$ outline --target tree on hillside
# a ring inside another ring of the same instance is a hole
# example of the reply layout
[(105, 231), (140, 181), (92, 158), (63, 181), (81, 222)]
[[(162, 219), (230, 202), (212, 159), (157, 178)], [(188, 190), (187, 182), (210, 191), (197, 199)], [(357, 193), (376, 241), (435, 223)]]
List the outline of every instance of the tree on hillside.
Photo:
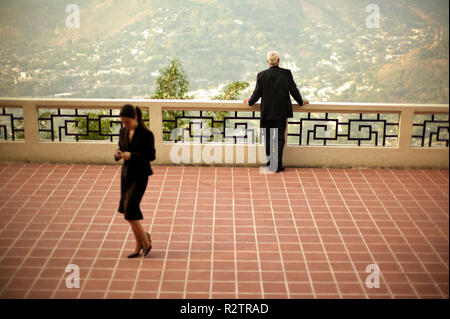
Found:
[(154, 95), (151, 97), (154, 99), (186, 99), (188, 91), (189, 83), (187, 76), (182, 66), (180, 61), (177, 59), (171, 59), (168, 66), (163, 68), (159, 71), (159, 75), (156, 81), (156, 87)]
[(238, 81), (233, 81), (225, 87), (219, 95), (213, 98), (213, 99), (218, 100), (238, 100), (243, 90), (247, 89), (249, 87), (249, 83), (245, 81), (240, 82)]
[[(151, 98), (155, 99), (190, 99), (187, 95), (188, 91), (189, 83), (187, 76), (179, 60), (175, 58), (170, 60), (169, 64), (165, 68), (160, 69), (158, 78), (156, 80), (155, 91)], [(176, 119), (177, 116), (182, 116), (182, 111), (169, 111), (163, 110), (162, 114), (163, 120), (163, 141), (170, 141), (170, 132), (176, 127), (184, 127), (189, 121), (182, 119)]]
[[(239, 82), (241, 81), (232, 81), (226, 86), (225, 86), (220, 94), (213, 98), (213, 100), (237, 100), (242, 98), (242, 94), (244, 90), (248, 88), (250, 84), (245, 81)], [(233, 111), (217, 111), (213, 112), (209, 111), (210, 112), (203, 112), (208, 116), (214, 116), (216, 122), (213, 127), (223, 131), (225, 130), (223, 122), (226, 117), (233, 117), (235, 112)], [(233, 129), (234, 122), (233, 124), (231, 120), (226, 126)]]

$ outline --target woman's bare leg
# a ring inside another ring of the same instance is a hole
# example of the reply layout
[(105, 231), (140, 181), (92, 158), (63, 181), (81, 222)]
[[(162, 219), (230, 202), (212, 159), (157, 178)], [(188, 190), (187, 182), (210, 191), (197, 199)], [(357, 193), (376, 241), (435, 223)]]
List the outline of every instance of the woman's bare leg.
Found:
[(129, 222), (131, 227), (136, 240), (136, 242), (135, 253), (139, 253), (140, 250), (142, 246), (142, 243), (140, 239), (135, 226), (132, 222), (133, 221), (127, 221)]
[(149, 241), (145, 231), (142, 226), (139, 220), (130, 220), (129, 222), (134, 230), (135, 234), (139, 240), (142, 244), (144, 248), (144, 251), (148, 249), (150, 246), (150, 241)]

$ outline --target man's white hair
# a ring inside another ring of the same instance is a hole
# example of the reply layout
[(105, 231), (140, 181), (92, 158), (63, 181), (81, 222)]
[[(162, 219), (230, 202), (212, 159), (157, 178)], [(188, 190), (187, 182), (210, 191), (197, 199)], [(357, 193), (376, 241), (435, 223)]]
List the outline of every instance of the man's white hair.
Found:
[(269, 51), (267, 54), (267, 59), (269, 63), (269, 64), (273, 65), (277, 64), (277, 62), (279, 58), (279, 53), (276, 51)]

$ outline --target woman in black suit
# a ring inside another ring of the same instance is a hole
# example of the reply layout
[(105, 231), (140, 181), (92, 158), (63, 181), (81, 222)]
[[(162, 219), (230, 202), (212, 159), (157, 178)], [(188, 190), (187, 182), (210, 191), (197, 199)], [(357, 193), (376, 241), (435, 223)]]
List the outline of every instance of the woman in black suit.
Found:
[(120, 118), (123, 125), (120, 130), (119, 143), (119, 147), (114, 155), (116, 161), (124, 159), (121, 171), (121, 195), (118, 212), (124, 214), (124, 217), (130, 224), (136, 239), (136, 247), (134, 253), (128, 256), (128, 258), (134, 258), (140, 256), (140, 251), (143, 250), (145, 256), (149, 253), (152, 247), (150, 234), (145, 232), (140, 222), (144, 218), (139, 206), (142, 198), (145, 192), (148, 181), (148, 177), (153, 174), (150, 162), (156, 159), (155, 155), (154, 138), (153, 134), (145, 125), (142, 120), (142, 113), (139, 107), (127, 104), (122, 107), (120, 114)]

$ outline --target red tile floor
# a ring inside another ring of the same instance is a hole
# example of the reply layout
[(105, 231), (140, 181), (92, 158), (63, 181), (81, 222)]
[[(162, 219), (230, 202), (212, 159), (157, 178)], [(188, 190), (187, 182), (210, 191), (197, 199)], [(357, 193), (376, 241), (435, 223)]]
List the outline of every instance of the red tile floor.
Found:
[[(279, 174), (261, 175), (258, 168), (227, 167), (155, 166), (141, 205), (144, 215), (143, 226), (152, 234), (153, 250), (146, 258), (131, 259), (125, 258), (134, 248), (134, 237), (122, 215), (116, 212), (120, 194), (120, 165), (39, 164), (0, 163), (0, 298), (449, 298), (449, 170), (288, 168)], [(68, 288), (65, 281), (74, 271), (65, 269), (70, 263), (79, 266), (80, 288)], [(368, 287), (366, 282), (373, 273), (365, 271), (369, 264), (376, 264), (380, 270), (379, 287)]]

